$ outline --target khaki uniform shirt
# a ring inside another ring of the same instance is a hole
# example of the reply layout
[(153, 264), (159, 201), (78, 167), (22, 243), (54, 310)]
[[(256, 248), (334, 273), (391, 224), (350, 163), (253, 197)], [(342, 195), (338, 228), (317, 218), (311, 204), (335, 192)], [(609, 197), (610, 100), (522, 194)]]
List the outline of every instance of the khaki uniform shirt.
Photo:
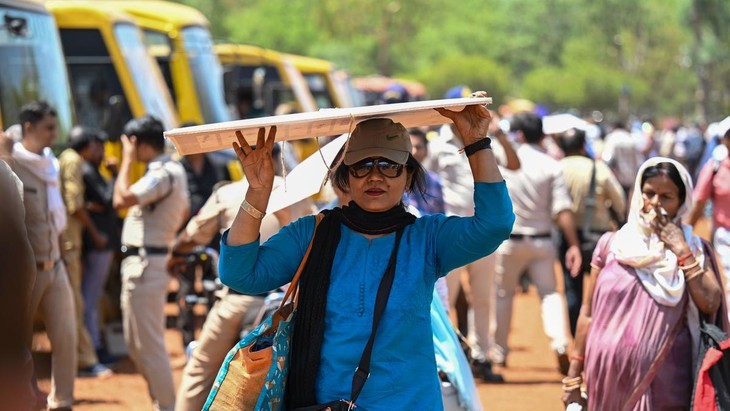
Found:
[(130, 208), (124, 222), (122, 233), (122, 244), (127, 246), (140, 247), (167, 247), (173, 241), (178, 230), (185, 221), (189, 212), (189, 204), (186, 173), (180, 162), (169, 160), (169, 156), (163, 155), (152, 161), (143, 177), (131, 186), (130, 190), (136, 197), (139, 203)]
[[(248, 184), (245, 179), (219, 187), (213, 193), (197, 214), (190, 220), (185, 229), (186, 234), (197, 244), (208, 244), (218, 232), (222, 233), (231, 226), (240, 208), (240, 205), (244, 199)], [(262, 243), (278, 231), (280, 227), (278, 220), (273, 213), (267, 213), (262, 222), (260, 230)], [(274, 182), (274, 189), (284, 180), (277, 176)]]
[(68, 148), (62, 152), (59, 158), (59, 162), (60, 174), (59, 174), (61, 194), (67, 211), (68, 218), (66, 227), (62, 235), (62, 239), (64, 250), (80, 250), (82, 245), (83, 224), (79, 220), (71, 215), (84, 206), (84, 196), (85, 188), (82, 168), (84, 161), (82, 158), (74, 149)]
[(516, 218), (513, 228), (513, 233), (529, 235), (547, 234), (551, 232), (554, 220), (561, 211), (572, 209), (572, 203), (561, 167), (558, 162), (546, 154), (544, 149), (537, 145), (529, 144), (523, 144), (516, 150), (521, 166), (518, 170), (501, 169), (507, 185), (513, 205)]
[(59, 239), (60, 234), (55, 228), (52, 214), (50, 210), (47, 189), (47, 184), (30, 170), (17, 162), (13, 162), (14, 171), (23, 183), (23, 196), (25, 211), (25, 218), (27, 233), (37, 262), (55, 261), (60, 258)]
[[(601, 161), (595, 161), (596, 170), (595, 175), (595, 194), (596, 204), (590, 226), (590, 230), (599, 232), (611, 230), (611, 219), (609, 211), (611, 207), (619, 216), (623, 216), (625, 211), (625, 197), (623, 188), (607, 165)], [(576, 226), (581, 229), (584, 223), (585, 200), (589, 194), (591, 175), (594, 161), (589, 158), (581, 156), (567, 156), (560, 161), (564, 176), (572, 198)]]

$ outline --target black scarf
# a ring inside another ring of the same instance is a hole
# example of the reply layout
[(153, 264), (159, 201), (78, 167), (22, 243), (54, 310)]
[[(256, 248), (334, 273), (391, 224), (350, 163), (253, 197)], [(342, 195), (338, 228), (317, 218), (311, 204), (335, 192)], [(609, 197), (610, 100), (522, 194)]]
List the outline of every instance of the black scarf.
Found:
[(364, 234), (389, 234), (414, 222), (416, 217), (406, 211), (405, 207), (401, 204), (387, 211), (377, 213), (364, 211), (355, 202), (350, 202), (348, 206), (323, 211), (324, 217), (318, 226), (308, 261), (306, 263), (299, 281), (299, 296), (297, 313), (295, 317), (290, 356), (290, 367), (286, 387), (286, 403), (288, 409), (313, 405), (318, 403), (315, 393), (315, 383), (320, 364), (321, 348), (324, 336), (324, 322), (331, 272), (336, 250), (340, 240), (342, 224), (355, 231)]

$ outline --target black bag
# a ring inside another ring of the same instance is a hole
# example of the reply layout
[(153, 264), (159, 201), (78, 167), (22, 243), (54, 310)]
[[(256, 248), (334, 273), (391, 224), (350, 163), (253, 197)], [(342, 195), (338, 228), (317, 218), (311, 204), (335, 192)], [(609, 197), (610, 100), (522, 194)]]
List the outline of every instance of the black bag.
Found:
[[(723, 329), (728, 329), (728, 324), (726, 323), (727, 309), (726, 303), (723, 301), (720, 308), (714, 316), (716, 322), (712, 323), (710, 318), (703, 314), (700, 315), (700, 344), (692, 400), (691, 410), (730, 411), (730, 339)], [(708, 241), (702, 240), (705, 255), (710, 258), (710, 264), (714, 274), (721, 285), (720, 271), (713, 248)]]
[(596, 165), (594, 159), (593, 163), (589, 188), (587, 196), (585, 200), (585, 207), (582, 225), (582, 229), (578, 232), (583, 263), (581, 268), (581, 272), (586, 272), (590, 271), (590, 264), (593, 252), (597, 244), (603, 233), (591, 230), (591, 226), (596, 205)]
[(699, 358), (696, 372), (694, 389), (691, 410), (705, 410), (730, 411), (730, 338), (717, 326), (706, 321), (703, 315), (701, 319)]

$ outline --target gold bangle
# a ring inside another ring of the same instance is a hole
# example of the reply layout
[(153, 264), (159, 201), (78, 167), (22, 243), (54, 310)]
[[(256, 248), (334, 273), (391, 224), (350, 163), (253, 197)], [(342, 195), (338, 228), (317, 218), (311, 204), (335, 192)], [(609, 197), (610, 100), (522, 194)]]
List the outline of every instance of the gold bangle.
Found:
[(262, 220), (264, 218), (265, 214), (266, 213), (262, 212), (253, 206), (244, 199), (244, 200), (239, 207), (252, 217), (258, 220)]
[(695, 278), (696, 278), (704, 274), (707, 271), (703, 268), (700, 269), (690, 274), (685, 274), (685, 282), (688, 282)]
[(695, 260), (695, 262), (687, 266), (682, 266), (680, 265), (678, 266), (681, 270), (686, 272), (688, 270), (695, 267), (699, 266), (699, 261)]
[(562, 388), (564, 392), (571, 392), (578, 389), (582, 386), (583, 380), (581, 375), (574, 377), (566, 377), (562, 379)]
[(575, 377), (567, 377), (563, 378), (561, 382), (562, 382), (563, 385), (572, 385), (576, 384), (580, 385), (583, 381), (582, 376), (577, 376)]

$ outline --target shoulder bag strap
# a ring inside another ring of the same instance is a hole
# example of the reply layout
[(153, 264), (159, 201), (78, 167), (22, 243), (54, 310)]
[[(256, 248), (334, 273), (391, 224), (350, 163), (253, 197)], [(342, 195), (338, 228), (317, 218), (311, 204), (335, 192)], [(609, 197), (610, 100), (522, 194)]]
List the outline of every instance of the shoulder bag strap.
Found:
[(298, 283), (311, 251), (319, 224), (324, 217), (322, 213), (315, 215), (315, 225), (309, 245), (292, 280), (279, 307), (282, 308), (290, 301), (295, 301), (298, 293)]
[(404, 229), (402, 228), (396, 232), (395, 242), (386, 271), (380, 283), (377, 294), (374, 310), (372, 331), (354, 375), (352, 385), (350, 402), (350, 406), (353, 406), (370, 374), (370, 367), (371, 357), (376, 331), (383, 313), (385, 309), (394, 280), (396, 260), (400, 242)]
[(594, 212), (596, 205), (596, 163), (594, 159), (592, 168), (591, 177), (588, 194), (585, 200), (585, 206), (583, 222), (582, 229), (583, 239), (589, 238), (592, 222)]

